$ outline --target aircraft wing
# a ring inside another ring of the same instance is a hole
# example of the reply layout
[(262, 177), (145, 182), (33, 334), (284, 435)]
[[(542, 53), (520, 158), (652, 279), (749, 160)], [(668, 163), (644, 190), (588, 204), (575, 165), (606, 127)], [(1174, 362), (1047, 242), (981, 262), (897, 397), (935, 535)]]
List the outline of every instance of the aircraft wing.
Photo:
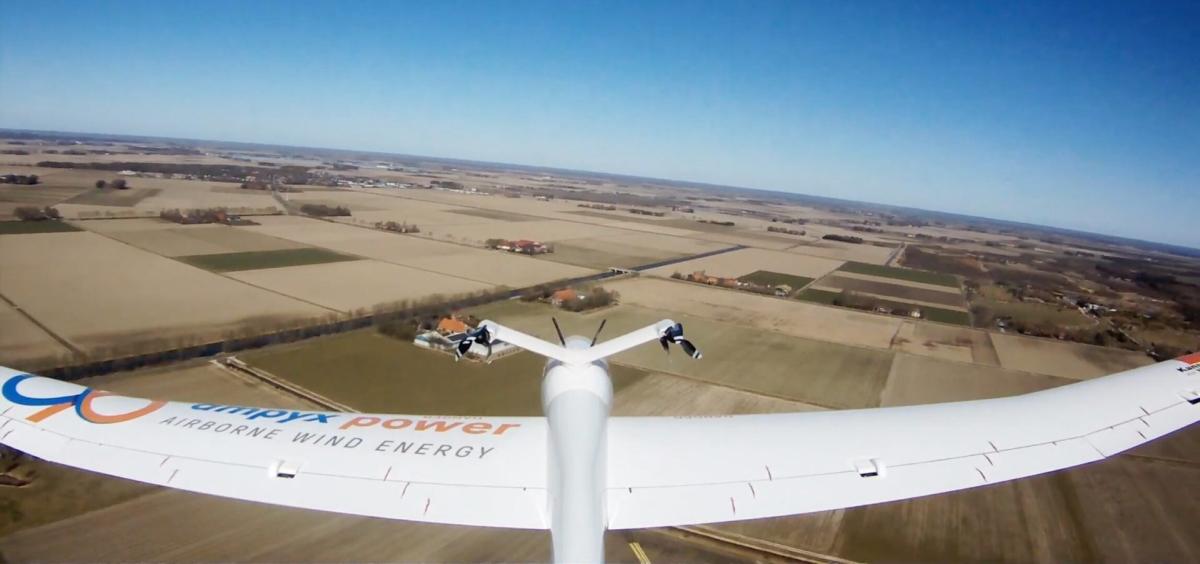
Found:
[(903, 499), (995, 483), (1099, 460), (1200, 421), (1200, 358), (1199, 354), (1088, 381), (1010, 398), (905, 407), (802, 413), (690, 418), (628, 417), (610, 419), (607, 504), (609, 528), (618, 529), (708, 523), (805, 513)]
[(72, 384), (0, 368), (0, 443), (48, 461), (163, 486), (252, 501), (362, 515), (438, 523), (546, 529), (546, 431), (544, 418), (498, 417), (445, 417), (317, 412), (142, 400), (111, 395)]

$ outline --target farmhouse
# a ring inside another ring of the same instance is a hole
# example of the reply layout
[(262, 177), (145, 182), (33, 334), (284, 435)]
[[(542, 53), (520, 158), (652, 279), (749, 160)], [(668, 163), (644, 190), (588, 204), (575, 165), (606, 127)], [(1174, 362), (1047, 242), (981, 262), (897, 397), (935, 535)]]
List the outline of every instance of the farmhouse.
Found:
[(561, 306), (566, 303), (577, 301), (580, 297), (576, 291), (568, 288), (556, 291), (551, 296), (551, 304), (555, 306)]
[(538, 241), (528, 240), (500, 240), (496, 239), (488, 241), (488, 246), (500, 250), (517, 253), (529, 254), (529, 255), (546, 253), (550, 252), (550, 248), (546, 245)]
[(444, 335), (449, 335), (461, 333), (465, 333), (470, 327), (464, 322), (452, 317), (447, 317), (440, 320), (436, 328), (437, 333)]
[(736, 288), (741, 285), (736, 278), (727, 278), (707, 275), (705, 271), (701, 270), (688, 275), (687, 278), (690, 281), (730, 288)]

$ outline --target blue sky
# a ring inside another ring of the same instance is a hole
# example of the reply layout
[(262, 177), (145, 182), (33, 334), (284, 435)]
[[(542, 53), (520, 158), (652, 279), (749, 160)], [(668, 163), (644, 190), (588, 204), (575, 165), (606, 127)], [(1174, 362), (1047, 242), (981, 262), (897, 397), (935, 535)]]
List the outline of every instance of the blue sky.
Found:
[(0, 127), (173, 136), (371, 150), (561, 167), (700, 181), (856, 199), (1060, 226), (1200, 247), (1200, 72), (1200, 4), (960, 2), (667, 2), (663, 3), (439, 2), (0, 2)]

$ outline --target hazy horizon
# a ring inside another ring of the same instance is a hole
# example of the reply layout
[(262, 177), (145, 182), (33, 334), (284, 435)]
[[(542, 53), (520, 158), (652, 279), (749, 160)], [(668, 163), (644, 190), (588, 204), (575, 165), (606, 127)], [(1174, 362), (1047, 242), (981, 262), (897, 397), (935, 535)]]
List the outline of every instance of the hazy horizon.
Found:
[(117, 2), (19, 4), (0, 0), (0, 127), (152, 136), (368, 151), (588, 171), (813, 195), (1057, 227), (1200, 248), (1191, 216), (1200, 205), (1200, 106), (1193, 98), (1200, 76), (1195, 5), (1055, 4), (756, 4), (668, 2), (650, 4), (450, 3), (437, 5), (218, 3), (197, 5)]

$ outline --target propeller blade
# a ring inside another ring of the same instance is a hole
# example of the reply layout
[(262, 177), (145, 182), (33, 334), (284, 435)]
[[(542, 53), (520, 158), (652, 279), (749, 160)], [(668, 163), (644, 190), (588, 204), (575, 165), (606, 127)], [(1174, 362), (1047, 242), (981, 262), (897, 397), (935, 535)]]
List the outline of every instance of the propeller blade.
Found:
[(677, 341), (685, 352), (694, 359), (700, 359), (702, 355), (691, 342), (685, 339), (681, 338)]
[(469, 336), (465, 336), (458, 344), (455, 349), (455, 360), (458, 361), (464, 356), (473, 344), (473, 339)]
[(664, 334), (659, 340), (661, 346), (664, 351), (665, 352), (669, 353), (669, 341), (668, 337)]
[(602, 319), (601, 323), (598, 328), (591, 342), (591, 346), (595, 346), (600, 335), (606, 323), (606, 318)]
[(556, 330), (557, 335), (561, 345), (565, 347), (565, 339), (562, 332), (560, 327), (555, 317), (552, 317), (552, 321)]

